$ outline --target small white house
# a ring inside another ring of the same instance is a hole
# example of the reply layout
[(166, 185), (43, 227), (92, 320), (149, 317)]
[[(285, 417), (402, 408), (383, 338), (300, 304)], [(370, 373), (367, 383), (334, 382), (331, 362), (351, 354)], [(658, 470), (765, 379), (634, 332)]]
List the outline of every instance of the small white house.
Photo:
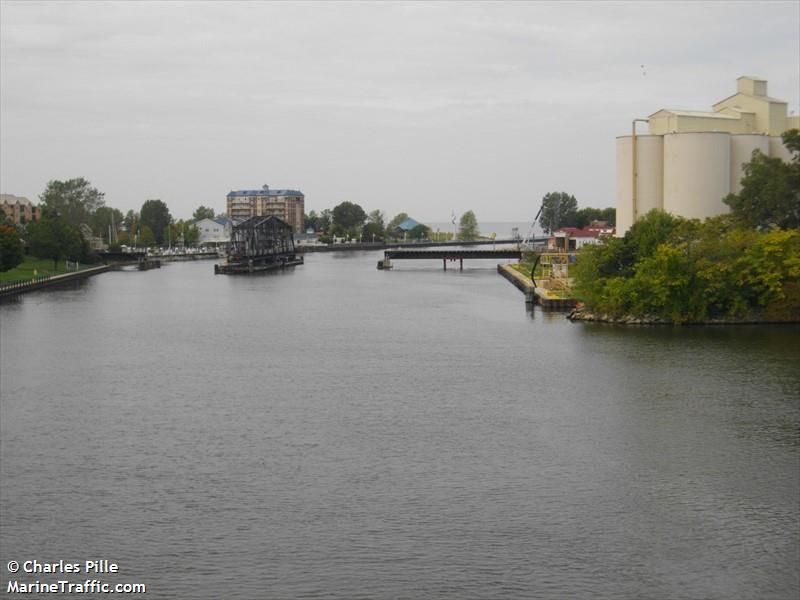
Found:
[(603, 243), (605, 237), (613, 236), (615, 232), (615, 227), (599, 226), (590, 226), (582, 229), (567, 227), (559, 229), (553, 232), (548, 240), (547, 248), (551, 250), (560, 250), (564, 251), (577, 250), (586, 245)]
[(195, 222), (194, 225), (199, 229), (199, 245), (217, 245), (228, 244), (231, 240), (232, 225), (230, 219), (226, 218), (213, 219), (205, 218)]

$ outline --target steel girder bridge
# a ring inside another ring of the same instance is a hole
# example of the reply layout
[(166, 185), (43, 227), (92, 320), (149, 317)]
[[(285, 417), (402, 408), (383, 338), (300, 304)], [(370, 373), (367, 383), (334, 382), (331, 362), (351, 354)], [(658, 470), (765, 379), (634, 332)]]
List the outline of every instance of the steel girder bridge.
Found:
[(303, 263), (303, 257), (297, 255), (294, 243), (292, 226), (275, 216), (256, 216), (233, 226), (226, 263), (215, 265), (215, 273), (250, 273), (278, 269)]

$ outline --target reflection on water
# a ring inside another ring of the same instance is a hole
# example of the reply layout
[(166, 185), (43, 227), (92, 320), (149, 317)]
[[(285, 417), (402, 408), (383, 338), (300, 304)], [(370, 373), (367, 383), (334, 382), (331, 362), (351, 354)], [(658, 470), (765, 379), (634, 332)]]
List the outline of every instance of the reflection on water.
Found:
[(305, 265), (285, 272), (242, 277), (214, 276), (210, 262), (176, 263), (142, 273), (105, 273), (69, 290), (37, 292), (0, 306), (0, 564), (22, 556), (47, 560), (109, 558), (121, 564), (120, 581), (145, 581), (149, 598), (253, 598), (257, 597), (436, 598), (791, 598), (800, 593), (800, 474), (800, 330), (796, 327), (631, 327), (568, 323), (562, 313), (525, 308), (522, 294), (497, 274), (493, 265), (467, 264), (464, 273), (422, 263), (387, 272), (374, 268), (381, 252), (307, 255)]

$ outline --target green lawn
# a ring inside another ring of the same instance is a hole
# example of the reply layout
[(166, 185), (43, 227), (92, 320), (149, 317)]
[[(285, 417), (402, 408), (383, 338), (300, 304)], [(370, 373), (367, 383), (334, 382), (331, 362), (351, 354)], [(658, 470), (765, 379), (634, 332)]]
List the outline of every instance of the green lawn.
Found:
[[(509, 266), (524, 275), (530, 278), (531, 269), (533, 264), (525, 263), (518, 263), (514, 264), (510, 264)], [(543, 269), (541, 264), (538, 264), (536, 270), (535, 275), (537, 278), (541, 277)]]
[[(32, 279), (35, 275), (54, 275), (67, 272), (64, 261), (59, 262), (59, 269), (55, 271), (53, 260), (49, 259), (39, 259), (29, 255), (26, 255), (22, 263), (15, 268), (5, 272), (0, 272), (0, 282), (18, 280)], [(94, 265), (81, 265), (81, 269), (93, 266)]]

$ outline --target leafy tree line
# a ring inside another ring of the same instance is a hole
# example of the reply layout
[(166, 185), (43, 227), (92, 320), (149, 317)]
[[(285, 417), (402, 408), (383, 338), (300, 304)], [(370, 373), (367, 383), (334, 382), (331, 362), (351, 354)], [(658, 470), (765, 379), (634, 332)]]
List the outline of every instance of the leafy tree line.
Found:
[(603, 245), (584, 247), (574, 270), (576, 296), (585, 302), (589, 310), (617, 317), (629, 315), (655, 317), (678, 323), (730, 318), (761, 318), (780, 321), (800, 318), (800, 229), (777, 229), (762, 231), (741, 226), (733, 215), (714, 217), (703, 222), (676, 217), (660, 211), (651, 211), (636, 223), (623, 238), (613, 238)]
[(117, 209), (105, 205), (104, 194), (92, 186), (86, 179), (81, 177), (64, 181), (50, 180), (40, 197), (41, 219), (18, 227), (11, 222), (0, 224), (0, 270), (6, 271), (17, 266), (23, 260), (25, 247), (34, 257), (52, 259), (55, 265), (66, 259), (88, 263), (98, 259), (81, 233), (81, 225), (87, 225), (94, 236), (102, 238), (113, 247), (125, 244), (144, 246), (175, 244), (195, 245), (199, 238), (199, 231), (192, 222), (198, 218), (213, 217), (213, 210), (202, 206), (195, 211), (194, 220), (174, 220), (166, 204), (159, 199), (147, 199), (139, 212), (130, 210), (125, 216)]
[[(414, 240), (430, 239), (435, 235), (427, 225), (420, 224), (408, 231), (402, 236), (398, 236), (397, 231), (398, 226), (410, 217), (406, 212), (399, 213), (387, 223), (385, 215), (382, 211), (376, 210), (366, 213), (360, 205), (346, 200), (333, 208), (323, 210), (319, 213), (313, 210), (305, 216), (306, 226), (321, 234), (324, 241), (336, 237), (377, 242), (404, 237)], [(479, 235), (476, 217), (472, 211), (468, 211), (461, 216), (459, 232), (459, 239), (474, 239)]]
[(792, 130), (782, 136), (793, 156), (790, 163), (768, 157), (756, 151), (745, 169), (741, 191), (724, 198), (732, 212), (703, 221), (682, 219), (660, 211), (652, 211), (635, 223), (623, 238), (610, 239), (605, 245), (584, 247), (574, 270), (576, 296), (585, 302), (588, 310), (618, 317), (629, 315), (658, 317), (678, 323), (720, 319), (752, 318), (779, 321), (800, 320), (800, 132)]
[(589, 207), (577, 209), (577, 201), (575, 197), (565, 192), (549, 192), (542, 199), (541, 211), (538, 222), (544, 231), (551, 233), (557, 229), (565, 227), (583, 228), (590, 225), (592, 221), (604, 221), (613, 226), (616, 221), (616, 208), (610, 208), (601, 209)]

